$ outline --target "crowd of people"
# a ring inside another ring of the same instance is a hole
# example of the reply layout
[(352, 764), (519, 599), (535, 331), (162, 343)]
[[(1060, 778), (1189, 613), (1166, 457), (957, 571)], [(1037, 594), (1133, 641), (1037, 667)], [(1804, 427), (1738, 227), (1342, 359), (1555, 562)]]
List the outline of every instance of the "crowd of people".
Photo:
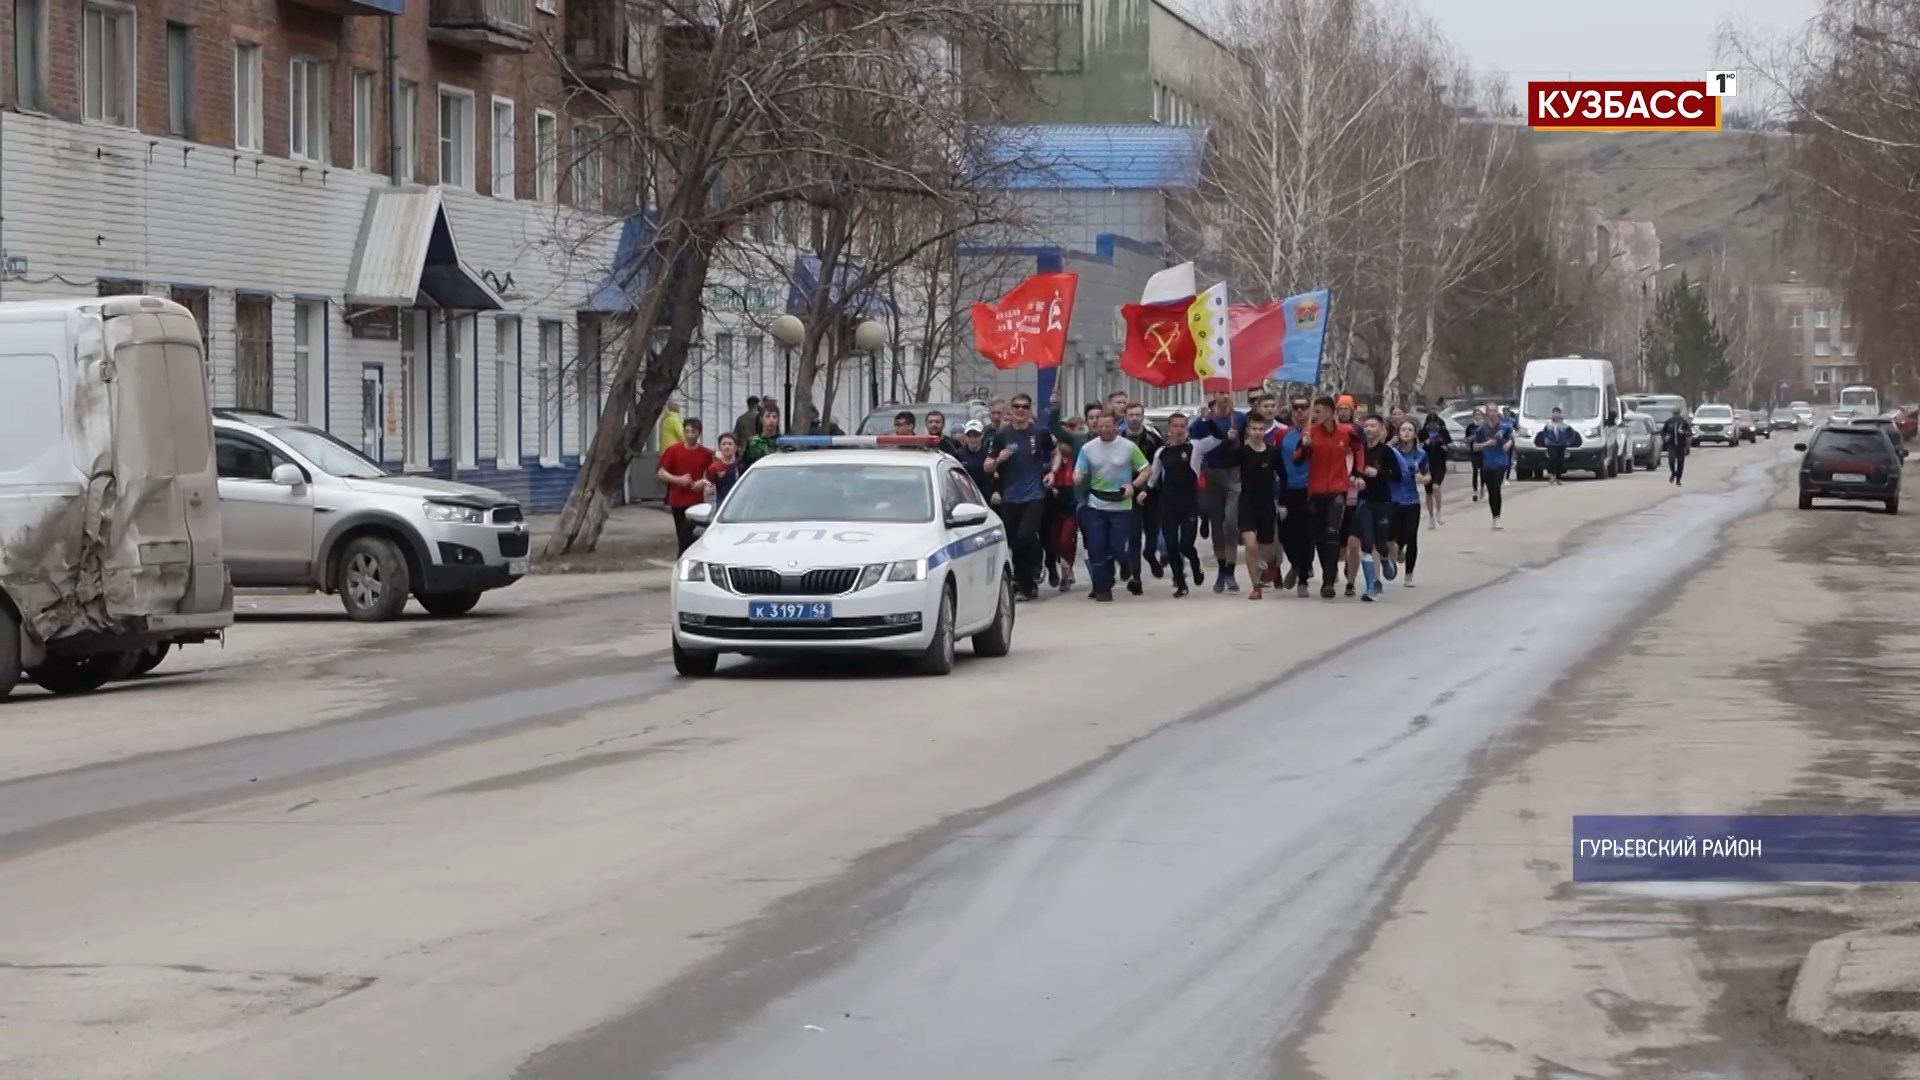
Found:
[[(1451, 428), (1437, 413), (1418, 424), (1401, 409), (1368, 414), (1349, 396), (1252, 394), (1243, 409), (1231, 393), (1219, 393), (1196, 415), (1174, 412), (1160, 429), (1147, 422), (1145, 407), (1119, 390), (1073, 414), (1063, 413), (1057, 387), (1043, 423), (1031, 394), (991, 401), (986, 420), (969, 419), (953, 432), (941, 411), (926, 413), (924, 432), (912, 410), (895, 415), (894, 434), (935, 436), (971, 477), (1007, 528), (1019, 598), (1036, 599), (1042, 586), (1070, 592), (1083, 549), (1092, 600), (1111, 603), (1117, 587), (1142, 596), (1146, 577), (1171, 580), (1176, 598), (1211, 582), (1214, 594), (1241, 593), (1242, 557), (1248, 598), (1262, 600), (1270, 588), (1331, 599), (1342, 594), (1370, 602), (1383, 597), (1388, 581), (1414, 587), (1421, 531), (1442, 527)], [(777, 403), (762, 399), (708, 449), (699, 419), (686, 420), (657, 463), (682, 553), (694, 540), (686, 510), (708, 500), (720, 501), (752, 463), (776, 451), (784, 421)], [(1511, 415), (1489, 404), (1464, 429), (1472, 464), (1473, 498), (1488, 500), (1494, 529), (1501, 529), (1502, 487), (1512, 467), (1515, 424)], [(1578, 438), (1562, 439), (1563, 425), (1552, 425), (1536, 439), (1555, 464)], [(1208, 568), (1197, 545), (1208, 541), (1214, 561)]]

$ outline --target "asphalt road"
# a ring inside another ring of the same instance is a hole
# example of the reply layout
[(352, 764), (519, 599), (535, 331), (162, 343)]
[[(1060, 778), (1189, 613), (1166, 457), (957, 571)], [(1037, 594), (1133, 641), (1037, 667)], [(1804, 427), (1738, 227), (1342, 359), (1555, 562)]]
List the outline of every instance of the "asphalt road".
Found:
[[(659, 573), (534, 580), (487, 601), (478, 620), (368, 628), (343, 622), (323, 600), (268, 601), (235, 632), (228, 650), (173, 657), (158, 677), (85, 699), (18, 698), (0, 717), (0, 1077), (417, 1078), (1168, 1076), (1430, 1076), (1359, 1053), (1378, 1033), (1343, 1038), (1352, 1063), (1307, 1041), (1332, 1036), (1395, 898), (1438, 862), (1464, 801), (1498, 780), (1501, 749), (1544, 738), (1536, 703), (1569, 676), (1595, 677), (1609, 655), (1751, 522), (1771, 519), (1784, 446), (1700, 452), (1683, 492), (1649, 476), (1516, 490), (1504, 533), (1458, 496), (1447, 528), (1424, 534), (1420, 585), (1373, 603), (1151, 596), (1098, 607), (1067, 596), (1025, 607), (1011, 658), (964, 661), (948, 680), (917, 680), (881, 666), (726, 662), (718, 679), (689, 683), (669, 675)], [(1845, 533), (1862, 519), (1840, 512), (1818, 526)]]

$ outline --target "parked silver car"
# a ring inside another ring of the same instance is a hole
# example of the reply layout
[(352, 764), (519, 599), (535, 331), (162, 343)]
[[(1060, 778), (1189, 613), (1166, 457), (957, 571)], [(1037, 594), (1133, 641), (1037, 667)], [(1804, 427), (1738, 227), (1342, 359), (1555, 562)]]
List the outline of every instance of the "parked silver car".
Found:
[(1662, 462), (1661, 432), (1651, 415), (1635, 411), (1626, 413), (1625, 419), (1628, 429), (1630, 451), (1635, 469), (1656, 470)]
[(528, 572), (531, 537), (519, 504), (496, 491), (432, 478), (395, 475), (320, 428), (263, 412), (215, 409), (213, 422), (225, 561), (235, 588), (306, 589), (339, 595), (348, 615), (359, 622), (396, 619), (412, 595), (431, 615), (452, 616), (470, 612), (485, 591), (512, 585)]

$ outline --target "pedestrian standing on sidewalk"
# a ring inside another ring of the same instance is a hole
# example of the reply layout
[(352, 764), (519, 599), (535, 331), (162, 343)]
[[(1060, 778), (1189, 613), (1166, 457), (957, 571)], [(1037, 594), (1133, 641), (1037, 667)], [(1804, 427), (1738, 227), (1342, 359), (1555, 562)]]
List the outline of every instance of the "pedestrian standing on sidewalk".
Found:
[(1662, 441), (1668, 455), (1670, 470), (1670, 483), (1682, 486), (1685, 462), (1692, 444), (1692, 427), (1690, 419), (1682, 413), (1676, 412), (1663, 424)]
[(1479, 452), (1481, 479), (1492, 514), (1492, 529), (1502, 530), (1502, 485), (1512, 461), (1513, 430), (1501, 417), (1497, 407), (1488, 405), (1476, 436), (1475, 449)]
[(1393, 484), (1401, 478), (1397, 455), (1387, 441), (1385, 421), (1377, 415), (1367, 417), (1364, 423), (1366, 445), (1362, 475), (1364, 480), (1358, 501), (1359, 533), (1365, 589), (1361, 600), (1371, 602), (1383, 592), (1382, 578), (1393, 580), (1394, 565), (1386, 553), (1391, 534)]
[(1321, 575), (1321, 597), (1334, 598), (1343, 543), (1342, 528), (1348, 496), (1360, 481), (1360, 472), (1365, 468), (1364, 447), (1351, 426), (1337, 421), (1334, 399), (1323, 396), (1314, 402), (1308, 427), (1293, 455), (1309, 466), (1308, 487), (1314, 534), (1319, 548)]
[[(1111, 602), (1116, 565), (1124, 565), (1135, 493), (1149, 474), (1149, 463), (1135, 443), (1119, 437), (1115, 418), (1102, 411), (1093, 421), (1096, 435), (1079, 450), (1074, 477), (1076, 485), (1086, 484), (1088, 498), (1079, 511), (1087, 543), (1087, 555), (1093, 600)], [(1129, 581), (1129, 591), (1138, 596), (1142, 591), (1138, 579)]]
[(1204, 572), (1195, 544), (1199, 510), (1198, 474), (1193, 445), (1188, 438), (1188, 417), (1176, 411), (1167, 421), (1167, 439), (1155, 455), (1148, 483), (1150, 496), (1165, 549), (1167, 566), (1171, 569), (1176, 598), (1188, 595), (1187, 570), (1190, 565), (1194, 588), (1204, 584)]
[(687, 516), (688, 509), (704, 502), (711, 483), (707, 476), (714, 459), (713, 450), (700, 445), (703, 424), (697, 417), (683, 422), (681, 441), (664, 449), (660, 457), (656, 475), (667, 486), (666, 499), (674, 524), (679, 554), (684, 554), (694, 541), (694, 526)]
[(720, 436), (715, 458), (708, 471), (712, 500), (716, 508), (723, 502), (738, 480), (743, 467), (739, 455), (739, 441), (733, 432), (726, 432)]
[(1314, 575), (1315, 541), (1309, 503), (1309, 472), (1307, 464), (1296, 456), (1300, 442), (1311, 422), (1311, 401), (1303, 395), (1290, 400), (1288, 425), (1280, 438), (1283, 484), (1280, 494), (1280, 506), (1284, 510), (1279, 523), (1280, 545), (1288, 566), (1281, 583), (1283, 588), (1295, 589), (1298, 597), (1307, 597)]
[(1279, 513), (1276, 492), (1281, 468), (1279, 444), (1266, 440), (1272, 426), (1268, 417), (1257, 409), (1249, 420), (1243, 436), (1236, 448), (1236, 461), (1241, 471), (1239, 502), (1237, 512), (1250, 582), (1249, 599), (1262, 600), (1264, 586), (1277, 578), (1270, 568), (1274, 564), (1279, 522)]
[(1427, 457), (1429, 478), (1425, 483), (1429, 530), (1438, 528), (1442, 522), (1442, 507), (1443, 485), (1448, 463), (1448, 448), (1452, 442), (1451, 434), (1444, 418), (1437, 413), (1428, 413), (1420, 439)]
[(1235, 410), (1233, 396), (1229, 391), (1215, 394), (1207, 414), (1189, 425), (1190, 439), (1201, 449), (1204, 490), (1202, 497), (1202, 520), (1211, 539), (1216, 562), (1215, 594), (1238, 590), (1235, 569), (1238, 530), (1237, 515), (1239, 472), (1234, 448), (1244, 434), (1248, 414)]
[(1034, 422), (1032, 397), (1022, 392), (1011, 400), (1011, 421), (995, 435), (990, 466), (1001, 498), (1000, 513), (1007, 526), (1014, 558), (1017, 590), (1022, 599), (1037, 599), (1043, 554), (1039, 535), (1046, 497), (1045, 480), (1052, 457), (1053, 439), (1049, 432)]
[(1419, 434), (1410, 420), (1400, 426), (1398, 437), (1393, 444), (1400, 470), (1400, 478), (1394, 483), (1392, 491), (1392, 555), (1401, 563), (1404, 587), (1412, 587), (1417, 562), (1421, 512), (1421, 486), (1432, 489), (1431, 460), (1428, 450), (1420, 445)]
[[(1133, 520), (1134, 537), (1133, 546), (1155, 578), (1164, 577), (1164, 570), (1159, 555), (1161, 532), (1157, 520), (1157, 507), (1151, 498), (1140, 499)], [(1122, 435), (1138, 446), (1151, 462), (1166, 442), (1165, 438), (1146, 423), (1144, 405), (1133, 403), (1126, 407), (1126, 428)], [(1134, 579), (1139, 577), (1139, 565), (1132, 567)]]
[(1553, 407), (1549, 421), (1534, 437), (1535, 446), (1546, 449), (1551, 485), (1562, 485), (1566, 466), (1567, 450), (1582, 446), (1582, 438), (1577, 430), (1565, 422), (1561, 408)]

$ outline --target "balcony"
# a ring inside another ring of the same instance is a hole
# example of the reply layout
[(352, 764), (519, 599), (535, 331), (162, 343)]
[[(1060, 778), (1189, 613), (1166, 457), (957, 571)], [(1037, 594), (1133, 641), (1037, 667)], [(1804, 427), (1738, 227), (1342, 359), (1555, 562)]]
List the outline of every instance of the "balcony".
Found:
[(430, 0), (428, 37), (435, 43), (479, 54), (529, 52), (533, 41), (531, 0)]
[(567, 6), (567, 59), (574, 76), (587, 87), (603, 90), (618, 90), (636, 85), (644, 80), (648, 67), (650, 39), (642, 10), (628, 0), (575, 0)]
[(338, 16), (399, 16), (405, 14), (405, 0), (290, 0), (290, 2), (305, 8)]

